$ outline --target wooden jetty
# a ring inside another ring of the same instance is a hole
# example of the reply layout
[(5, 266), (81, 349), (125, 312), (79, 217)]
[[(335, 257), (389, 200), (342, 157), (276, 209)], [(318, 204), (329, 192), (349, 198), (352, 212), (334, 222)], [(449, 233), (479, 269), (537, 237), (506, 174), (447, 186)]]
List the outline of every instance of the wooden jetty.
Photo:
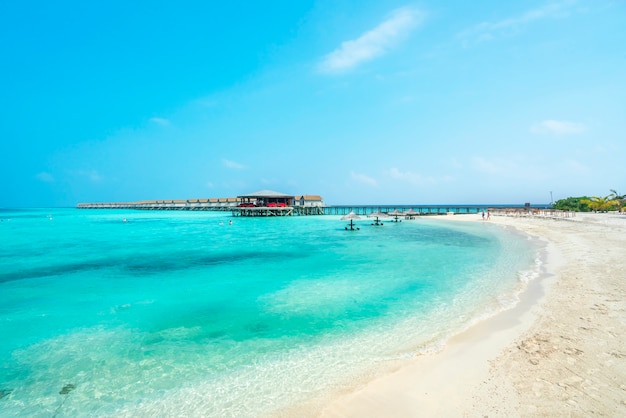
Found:
[(231, 212), (233, 216), (265, 216), (293, 216), (324, 215), (324, 203), (322, 197), (317, 195), (308, 195), (294, 196), (268, 190), (263, 190), (258, 192), (235, 197), (221, 198), (197, 198), (182, 200), (147, 200), (132, 202), (113, 202), (79, 203), (76, 208), (83, 209), (123, 209), (146, 210), (174, 210), (197, 211), (216, 211)]
[(208, 211), (231, 212), (233, 216), (300, 216), (323, 215), (346, 215), (352, 212), (358, 215), (367, 215), (378, 212), (388, 214), (397, 211), (406, 219), (410, 219), (418, 217), (457, 214), (477, 214), (483, 212), (491, 211), (492, 215), (500, 215), (506, 212), (507, 216), (513, 213), (519, 216), (536, 214), (539, 209), (543, 215), (549, 211), (544, 205), (534, 208), (529, 211), (521, 206), (514, 206), (510, 205), (499, 207), (480, 205), (364, 205), (303, 206), (261, 206), (243, 207), (225, 202), (207, 202), (213, 199), (201, 199), (198, 201), (172, 200), (137, 202), (119, 202), (81, 203), (77, 205), (77, 209), (117, 209), (150, 210)]
[(365, 216), (376, 213), (392, 214), (396, 219), (401, 216), (405, 219), (412, 219), (423, 216), (458, 214), (475, 214), (483, 212), (502, 213), (501, 211), (516, 211), (516, 213), (528, 213), (529, 211), (548, 210), (548, 205), (538, 205), (531, 208), (529, 204), (521, 205), (374, 205), (342, 205), (326, 206), (321, 196), (307, 195), (295, 196), (268, 190), (262, 190), (254, 193), (225, 198), (198, 198), (182, 200), (148, 200), (133, 202), (115, 202), (81, 203), (76, 206), (80, 209), (114, 209), (159, 210), (211, 211), (231, 212), (233, 216), (256, 217), (306, 216), (315, 215), (346, 215), (352, 213)]

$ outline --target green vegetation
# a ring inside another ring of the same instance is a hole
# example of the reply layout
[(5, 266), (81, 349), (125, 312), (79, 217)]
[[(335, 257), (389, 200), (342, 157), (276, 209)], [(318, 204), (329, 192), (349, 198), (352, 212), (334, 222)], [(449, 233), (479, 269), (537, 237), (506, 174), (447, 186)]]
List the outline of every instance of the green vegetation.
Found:
[(585, 202), (589, 201), (589, 198), (585, 196), (586, 197), (570, 197), (563, 199), (557, 200), (554, 204), (554, 209), (581, 212), (588, 212), (591, 210)]
[(617, 210), (622, 211), (626, 205), (626, 195), (619, 195), (616, 191), (611, 189), (611, 194), (603, 197), (596, 197), (598, 196), (589, 197), (585, 196), (581, 197), (570, 197), (565, 199), (557, 200), (554, 205), (554, 209), (582, 212), (587, 212), (591, 211), (598, 212), (604, 212)]

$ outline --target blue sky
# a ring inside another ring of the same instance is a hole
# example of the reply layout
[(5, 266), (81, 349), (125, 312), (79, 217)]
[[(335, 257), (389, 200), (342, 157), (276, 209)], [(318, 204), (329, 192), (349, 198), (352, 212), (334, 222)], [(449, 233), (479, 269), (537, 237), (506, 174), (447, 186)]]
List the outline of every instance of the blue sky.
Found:
[(609, 189), (626, 192), (626, 2), (605, 0), (523, 1), (328, 1), (106, 1), (8, 1), (0, 2), (0, 140), (2, 145), (0, 206), (73, 206), (79, 202), (226, 197), (267, 189), (294, 194), (322, 194), (327, 204), (545, 203), (570, 196), (609, 194)]

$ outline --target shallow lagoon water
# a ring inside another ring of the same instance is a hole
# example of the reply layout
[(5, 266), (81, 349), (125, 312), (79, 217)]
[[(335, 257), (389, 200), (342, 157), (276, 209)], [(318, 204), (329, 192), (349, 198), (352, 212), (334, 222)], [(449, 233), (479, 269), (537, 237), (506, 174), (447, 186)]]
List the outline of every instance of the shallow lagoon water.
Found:
[(530, 240), (486, 223), (444, 223), (430, 217), (373, 227), (369, 218), (358, 221), (360, 231), (345, 231), (345, 222), (334, 216), (267, 218), (231, 218), (229, 213), (51, 209), (0, 211), (0, 388), (0, 412), (12, 416), (136, 416), (161, 415), (214, 416), (260, 416), (323, 395), (375, 372), (388, 361), (437, 350), (447, 337), (480, 319), (512, 305), (523, 283), (537, 273), (537, 249)]

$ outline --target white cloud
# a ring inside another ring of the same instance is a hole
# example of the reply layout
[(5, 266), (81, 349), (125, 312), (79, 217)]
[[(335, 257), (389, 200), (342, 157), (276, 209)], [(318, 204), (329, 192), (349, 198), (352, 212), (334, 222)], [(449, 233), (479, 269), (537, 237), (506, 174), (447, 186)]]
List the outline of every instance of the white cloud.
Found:
[(378, 186), (378, 182), (374, 179), (364, 174), (358, 173), (351, 171), (350, 175), (352, 179), (353, 180), (357, 182), (371, 186)]
[(232, 169), (236, 169), (240, 170), (248, 168), (244, 165), (231, 160), (226, 159), (222, 159), (222, 164), (227, 167)]
[(230, 181), (225, 181), (221, 182), (221, 188), (227, 190), (243, 190), (249, 188), (248, 184), (245, 182), (241, 180), (228, 180)]
[[(545, 179), (546, 173), (546, 165), (527, 156), (520, 155), (515, 156), (495, 157), (489, 158), (478, 156), (470, 159), (469, 167), (475, 171), (478, 176), (486, 176), (491, 179), (502, 182), (510, 180), (515, 180), (532, 181)], [(482, 177), (477, 177), (477, 184), (482, 181)]]
[(508, 172), (513, 172), (517, 170), (517, 164), (510, 160), (505, 160), (498, 158), (493, 159), (489, 159), (482, 157), (473, 157), (471, 163), (472, 167), (477, 171), (482, 173), (491, 174), (505, 174)]
[(41, 172), (36, 175), (36, 178), (41, 181), (47, 183), (51, 183), (55, 182), (55, 178), (49, 173), (45, 172)]
[(484, 173), (493, 174), (497, 174), (503, 171), (502, 169), (502, 165), (493, 160), (489, 160), (485, 158), (481, 157), (474, 157), (472, 160), (472, 167), (477, 171)]
[(103, 180), (103, 177), (95, 170), (79, 170), (72, 173), (76, 174), (75, 175), (86, 178), (92, 182), (99, 182)]
[(567, 16), (571, 7), (575, 2), (575, 0), (565, 0), (565, 1), (549, 3), (539, 8), (527, 11), (518, 16), (507, 18), (494, 22), (482, 22), (463, 32), (459, 36), (464, 43), (489, 41), (505, 31), (518, 30), (529, 24), (539, 20), (551, 18), (558, 18)]
[(562, 167), (569, 172), (578, 173), (578, 174), (583, 173), (587, 173), (591, 172), (591, 171), (588, 166), (584, 164), (577, 160), (571, 159), (569, 159), (562, 162)]
[(150, 122), (154, 123), (161, 126), (168, 126), (170, 125), (170, 121), (168, 119), (157, 117), (152, 117), (151, 119), (150, 117)]
[(463, 168), (463, 164), (455, 157), (452, 157), (448, 159), (448, 164), (451, 168), (456, 169), (461, 169)]
[(585, 127), (583, 124), (566, 121), (550, 120), (545, 120), (531, 126), (530, 131), (536, 134), (548, 134), (560, 136), (565, 135), (579, 134), (585, 131)]
[(394, 11), (389, 18), (370, 31), (368, 31), (356, 39), (342, 42), (341, 46), (324, 57), (318, 67), (320, 72), (325, 73), (338, 73), (347, 71), (363, 63), (383, 55), (399, 41), (409, 33), (411, 29), (423, 20), (423, 14), (415, 9), (409, 8), (402, 8)]
[(395, 180), (404, 181), (412, 184), (419, 185), (433, 184), (437, 182), (433, 177), (423, 177), (422, 175), (415, 173), (409, 171), (403, 172), (398, 169), (394, 167), (389, 170), (388, 172), (391, 178)]

